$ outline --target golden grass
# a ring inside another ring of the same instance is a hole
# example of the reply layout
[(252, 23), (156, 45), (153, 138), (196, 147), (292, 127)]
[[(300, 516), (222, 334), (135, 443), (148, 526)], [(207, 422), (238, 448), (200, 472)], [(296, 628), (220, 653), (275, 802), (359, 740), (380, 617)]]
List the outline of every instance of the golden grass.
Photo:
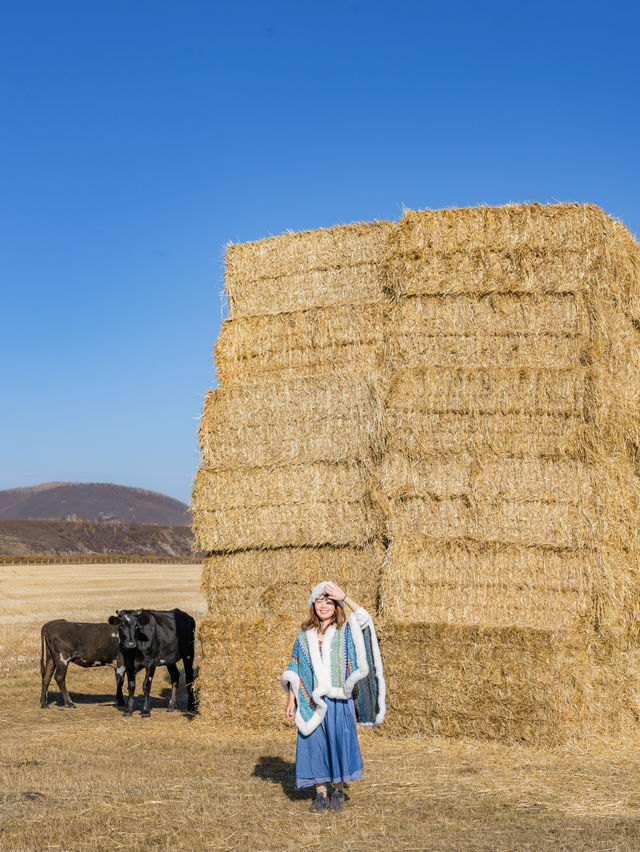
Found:
[[(113, 704), (114, 681), (112, 671), (71, 669), (68, 682), (79, 709), (39, 708), (39, 622), (63, 615), (98, 620), (117, 598), (165, 608), (180, 604), (200, 618), (205, 604), (198, 595), (196, 568), (161, 565), (150, 580), (149, 566), (42, 566), (0, 567), (3, 682), (0, 700), (3, 745), (0, 757), (0, 849), (13, 851), (126, 849), (136, 852), (152, 849), (212, 850), (435, 849), (454, 852), (559, 849), (632, 851), (640, 847), (640, 750), (637, 742), (601, 739), (554, 749), (464, 739), (453, 741), (430, 735), (386, 739), (374, 730), (359, 732), (365, 765), (363, 781), (349, 785), (345, 814), (316, 818), (308, 813), (308, 793), (294, 793), (295, 732), (290, 728), (248, 733), (232, 719), (225, 729), (206, 726), (179, 713), (164, 713), (166, 683), (160, 671), (154, 681), (151, 718), (123, 720)], [(285, 696), (277, 685), (276, 711), (282, 713)], [(187, 701), (181, 689), (180, 707)]]

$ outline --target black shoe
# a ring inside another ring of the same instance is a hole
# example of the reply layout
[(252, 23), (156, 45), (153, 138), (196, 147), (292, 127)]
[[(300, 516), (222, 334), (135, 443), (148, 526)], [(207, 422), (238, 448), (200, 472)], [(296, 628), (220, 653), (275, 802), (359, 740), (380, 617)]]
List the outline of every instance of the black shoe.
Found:
[(334, 789), (331, 795), (329, 806), (330, 810), (336, 813), (341, 813), (344, 809), (345, 802), (345, 798), (344, 793), (340, 790)]
[(318, 794), (313, 801), (310, 807), (310, 812), (320, 813), (325, 811), (329, 807), (329, 803), (328, 799), (326, 795)]

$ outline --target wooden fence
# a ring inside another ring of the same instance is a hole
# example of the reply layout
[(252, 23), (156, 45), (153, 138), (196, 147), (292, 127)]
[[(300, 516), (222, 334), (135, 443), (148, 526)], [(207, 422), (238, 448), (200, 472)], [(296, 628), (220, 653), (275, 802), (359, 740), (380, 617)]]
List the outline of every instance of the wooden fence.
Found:
[(51, 564), (78, 564), (121, 563), (125, 564), (136, 563), (171, 564), (202, 564), (205, 557), (173, 557), (149, 555), (144, 556), (132, 554), (125, 555), (115, 554), (91, 554), (79, 555), (72, 555), (15, 556), (7, 555), (0, 555), (0, 565)]

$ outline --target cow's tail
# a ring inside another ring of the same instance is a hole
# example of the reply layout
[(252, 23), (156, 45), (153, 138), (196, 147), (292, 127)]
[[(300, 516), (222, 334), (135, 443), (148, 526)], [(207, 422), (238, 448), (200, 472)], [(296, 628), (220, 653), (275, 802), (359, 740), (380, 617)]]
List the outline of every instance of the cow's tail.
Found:
[[(41, 676), (44, 677), (45, 669), (45, 625), (43, 625), (41, 629), (41, 656), (40, 660)], [(47, 654), (48, 652), (48, 645), (47, 647)]]

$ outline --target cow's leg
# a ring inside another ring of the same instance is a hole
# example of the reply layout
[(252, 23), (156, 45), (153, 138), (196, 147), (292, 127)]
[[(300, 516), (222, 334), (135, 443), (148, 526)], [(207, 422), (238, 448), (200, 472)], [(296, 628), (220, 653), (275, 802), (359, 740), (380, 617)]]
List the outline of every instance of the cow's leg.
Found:
[(170, 712), (175, 709), (179, 682), (179, 670), (175, 664), (168, 664), (167, 667), (171, 680), (171, 695), (168, 707), (166, 712)]
[(63, 704), (71, 708), (75, 708), (75, 706), (71, 700), (66, 685), (66, 676), (68, 668), (68, 663), (61, 662), (56, 667), (54, 676), (60, 690)]
[(185, 680), (188, 696), (188, 711), (193, 712), (195, 709), (195, 697), (193, 685), (193, 656), (185, 656), (183, 659), (185, 675)]
[(41, 708), (46, 708), (48, 705), (48, 689), (55, 667), (55, 665), (52, 657), (49, 653), (47, 648), (47, 655), (46, 664), (43, 665), (42, 670), (42, 682), (41, 699), (40, 704)]
[(128, 700), (127, 705), (123, 713), (123, 717), (129, 717), (132, 715), (134, 704), (135, 678), (135, 671), (130, 671), (127, 667), (128, 695)]
[(145, 678), (143, 684), (144, 703), (141, 715), (144, 717), (150, 717), (150, 691), (153, 678), (155, 671), (155, 665), (151, 665), (146, 670)]
[(125, 670), (124, 666), (116, 665), (115, 671), (116, 683), (116, 705), (122, 708), (125, 704), (123, 693), (123, 685)]

